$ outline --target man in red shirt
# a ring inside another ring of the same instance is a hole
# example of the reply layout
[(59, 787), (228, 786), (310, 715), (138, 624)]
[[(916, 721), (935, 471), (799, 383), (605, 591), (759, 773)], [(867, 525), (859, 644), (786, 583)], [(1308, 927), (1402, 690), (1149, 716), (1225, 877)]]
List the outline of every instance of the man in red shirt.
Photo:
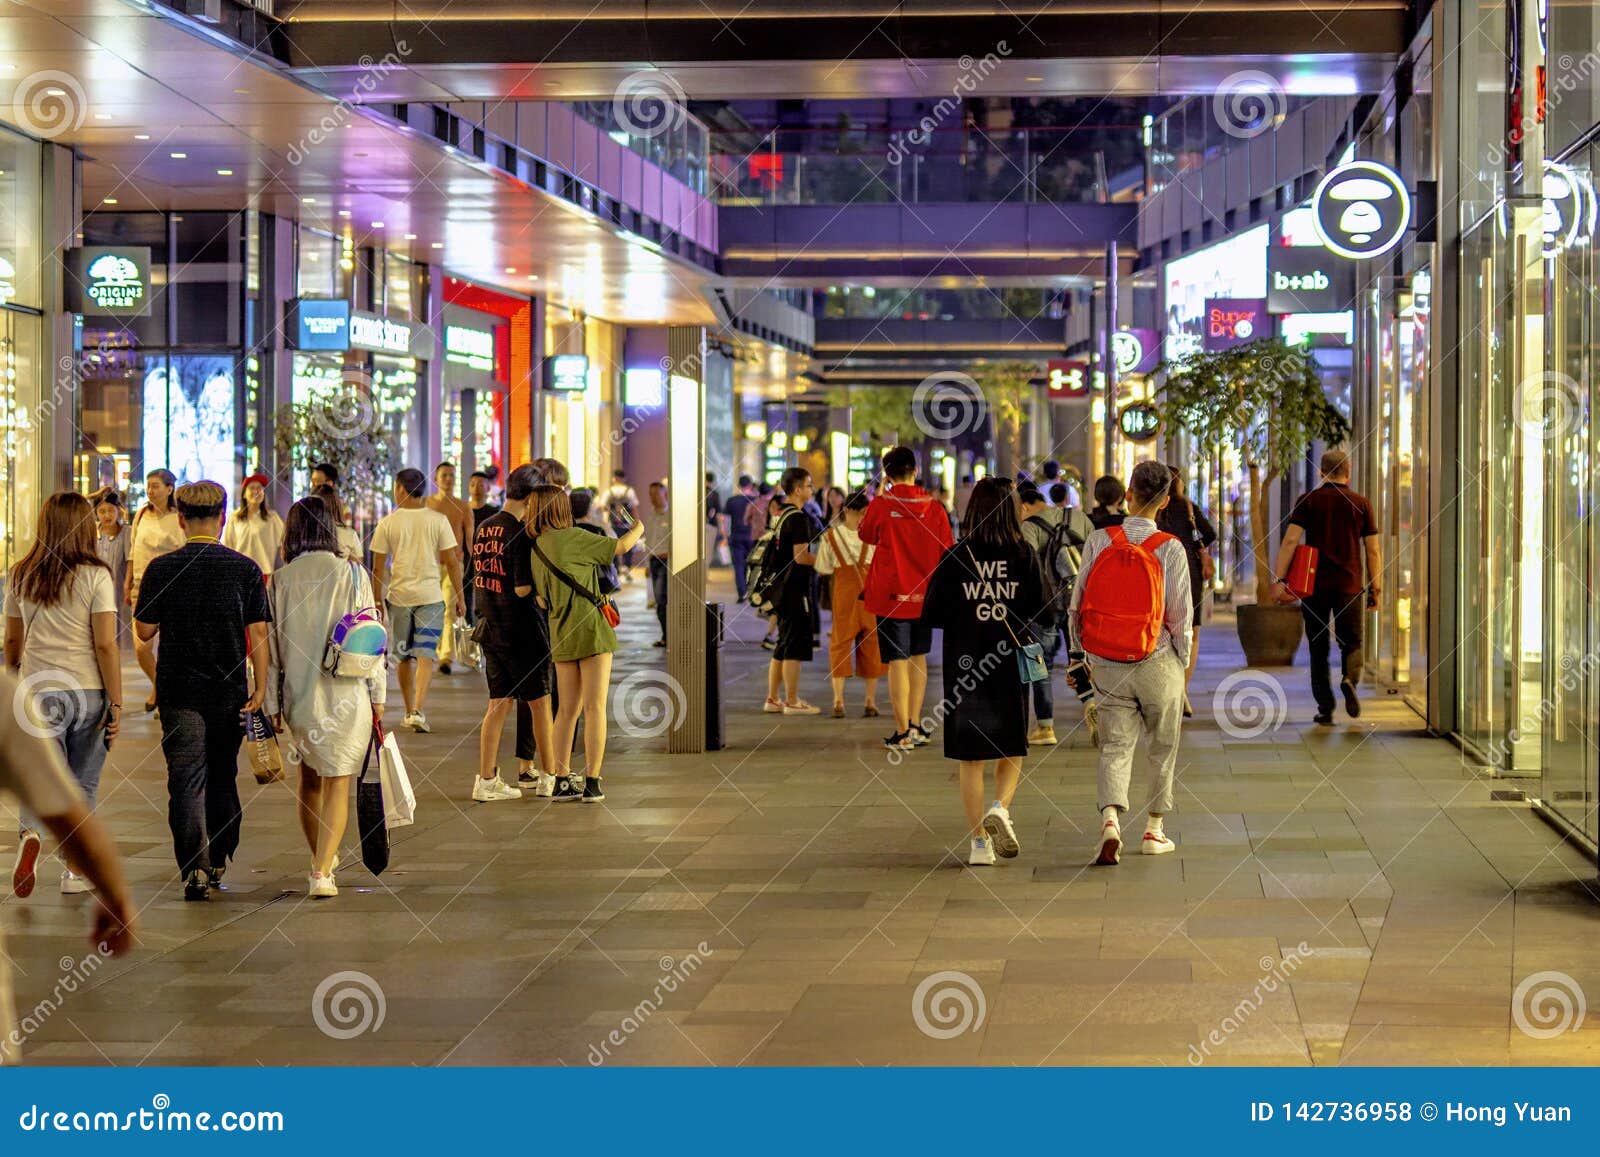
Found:
[(917, 461), (914, 450), (900, 445), (884, 453), (883, 472), (888, 485), (869, 506), (858, 531), (863, 542), (875, 548), (865, 587), (866, 610), (876, 616), (880, 653), (887, 666), (895, 733), (884, 740), (890, 750), (904, 750), (929, 743), (929, 734), (919, 725), (928, 677), (926, 657), (931, 648), (932, 627), (921, 621), (927, 581), (952, 539), (948, 514), (937, 498), (915, 484)]

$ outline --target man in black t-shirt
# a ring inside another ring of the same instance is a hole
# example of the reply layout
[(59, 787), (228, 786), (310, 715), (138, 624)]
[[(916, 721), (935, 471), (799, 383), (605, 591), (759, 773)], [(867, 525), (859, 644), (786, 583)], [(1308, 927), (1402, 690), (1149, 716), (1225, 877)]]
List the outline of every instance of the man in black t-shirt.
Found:
[(495, 763), (506, 717), (518, 701), (528, 704), (532, 717), (534, 745), (546, 774), (535, 776), (534, 795), (551, 796), (554, 786), (551, 757), (551, 691), (553, 669), (547, 624), (534, 599), (531, 565), (532, 539), (524, 523), (528, 501), (539, 479), (532, 465), (523, 465), (508, 475), (505, 507), (481, 521), (473, 542), (475, 604), (480, 626), (480, 645), (490, 698), (480, 733), (479, 768), (472, 797), (479, 802), (520, 798), (520, 790), (503, 782)]
[(820, 525), (802, 508), (815, 492), (809, 472), (799, 466), (786, 469), (780, 481), (781, 496), (773, 499), (781, 507), (775, 517), (777, 529), (774, 551), (775, 564), (783, 569), (783, 593), (776, 602), (775, 614), (778, 624), (778, 638), (769, 667), (769, 691), (763, 711), (791, 715), (817, 715), (820, 709), (799, 698), (799, 664), (812, 660), (814, 649), (812, 594), (816, 558), (810, 546), (820, 534)]
[[(203, 481), (178, 487), (175, 498), (186, 545), (149, 563), (140, 587), (134, 627), (140, 640), (159, 639), (157, 701), (162, 729), (162, 747), (168, 767), (169, 821), (187, 901), (206, 901), (209, 888), (220, 888), (222, 875), (239, 842), (242, 813), (236, 780), (244, 717), (260, 707), (267, 683), (269, 663), (267, 624), (272, 617), (260, 568), (251, 559), (219, 544), (227, 493), (215, 482)], [(253, 691), (246, 677), (247, 661), (253, 677)]]
[[(1380, 589), (1381, 562), (1377, 527), (1369, 500), (1349, 488), (1350, 462), (1344, 450), (1329, 450), (1321, 458), (1322, 485), (1304, 495), (1293, 509), (1276, 562), (1274, 590), (1278, 602), (1293, 602), (1284, 582), (1297, 547), (1303, 542), (1319, 551), (1313, 593), (1300, 601), (1307, 634), (1312, 690), (1317, 705), (1316, 724), (1331, 725), (1335, 703), (1329, 673), (1329, 620), (1340, 650), (1342, 673), (1340, 689), (1348, 713), (1353, 719), (1361, 714), (1357, 691), (1362, 671), (1363, 623), (1366, 608), (1375, 606)], [(1367, 571), (1363, 585), (1363, 562)]]

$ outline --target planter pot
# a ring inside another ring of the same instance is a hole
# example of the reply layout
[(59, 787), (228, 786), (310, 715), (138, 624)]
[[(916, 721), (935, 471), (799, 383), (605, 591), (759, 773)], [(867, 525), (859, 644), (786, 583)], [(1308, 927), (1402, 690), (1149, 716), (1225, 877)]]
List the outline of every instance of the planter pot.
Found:
[(1302, 636), (1303, 618), (1298, 606), (1264, 605), (1241, 605), (1236, 608), (1236, 628), (1248, 665), (1254, 667), (1279, 667), (1292, 665)]

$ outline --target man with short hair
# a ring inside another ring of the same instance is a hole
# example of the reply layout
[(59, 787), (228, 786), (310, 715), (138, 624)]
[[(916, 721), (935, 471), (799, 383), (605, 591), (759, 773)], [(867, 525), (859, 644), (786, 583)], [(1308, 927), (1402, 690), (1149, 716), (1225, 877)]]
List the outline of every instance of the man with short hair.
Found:
[[(474, 519), (471, 508), (456, 495), (457, 470), (451, 462), (441, 462), (434, 471), (436, 492), (427, 498), (426, 505), (446, 518), (458, 543), (462, 544), (459, 554), (463, 582), (470, 567), (470, 560), (465, 557), (473, 540)], [(453, 586), (447, 578), (444, 590), (445, 615), (438, 648), (438, 672), (447, 675), (452, 674), (452, 661), (456, 659), (455, 631), (458, 615), (454, 608), (459, 604), (464, 608), (459, 617), (465, 619), (465, 596), (460, 581)]]
[(948, 513), (935, 497), (916, 485), (917, 459), (911, 447), (895, 446), (884, 453), (882, 466), (887, 486), (870, 505), (858, 531), (862, 542), (876, 548), (867, 577), (866, 610), (877, 617), (880, 657), (886, 663), (895, 730), (883, 743), (890, 750), (906, 750), (929, 743), (931, 736), (920, 726), (927, 681), (927, 656), (932, 644), (932, 628), (921, 620), (927, 581), (953, 539)]
[[(242, 814), (236, 779), (245, 718), (262, 706), (269, 672), (268, 629), (271, 614), (261, 570), (247, 557), (220, 544), (227, 493), (216, 482), (202, 481), (178, 487), (174, 497), (186, 545), (151, 562), (144, 574), (134, 617), (137, 636), (147, 642), (160, 636), (156, 686), (164, 755), (168, 766), (169, 822), (186, 901), (206, 901), (210, 889), (220, 889), (223, 874), (239, 843)], [(245, 680), (248, 663), (254, 687)]]
[(671, 539), (671, 516), (668, 508), (666, 487), (661, 481), (652, 481), (648, 487), (648, 507), (643, 517), (648, 580), (661, 633), (660, 638), (652, 645), (663, 649), (667, 644), (668, 557)]
[(778, 634), (769, 667), (768, 694), (762, 711), (787, 715), (817, 715), (820, 709), (799, 698), (800, 663), (811, 661), (814, 651), (812, 591), (816, 557), (810, 548), (821, 527), (803, 508), (815, 493), (810, 473), (801, 467), (790, 467), (783, 474), (773, 500), (780, 508), (775, 517), (776, 535), (772, 545), (776, 564), (781, 569), (781, 592), (774, 603)]
[(389, 648), (399, 661), (398, 678), (405, 706), (404, 725), (419, 733), (430, 731), (424, 710), (445, 617), (444, 576), (450, 578), (454, 613), (464, 615), (460, 542), (446, 516), (425, 506), (426, 479), (420, 470), (408, 467), (396, 475), (394, 496), (397, 507), (379, 521), (371, 540), (372, 576), (375, 604), (386, 613), (390, 633)]
[[(1362, 672), (1364, 612), (1375, 605), (1380, 591), (1381, 559), (1377, 527), (1370, 501), (1349, 487), (1350, 459), (1345, 450), (1331, 449), (1321, 456), (1322, 485), (1302, 496), (1293, 510), (1275, 563), (1274, 598), (1282, 604), (1295, 601), (1284, 580), (1297, 547), (1303, 543), (1319, 551), (1313, 593), (1300, 601), (1307, 635), (1312, 689), (1317, 707), (1314, 723), (1331, 726), (1335, 704), (1329, 671), (1330, 643), (1329, 622), (1341, 653), (1341, 692), (1348, 715), (1354, 719), (1361, 714), (1357, 690)], [(1363, 560), (1367, 573), (1363, 584)]]
[(743, 604), (747, 591), (747, 563), (750, 550), (755, 541), (748, 515), (755, 502), (755, 490), (753, 479), (748, 475), (740, 475), (737, 492), (727, 500), (724, 511), (731, 563), (733, 569), (737, 600)]

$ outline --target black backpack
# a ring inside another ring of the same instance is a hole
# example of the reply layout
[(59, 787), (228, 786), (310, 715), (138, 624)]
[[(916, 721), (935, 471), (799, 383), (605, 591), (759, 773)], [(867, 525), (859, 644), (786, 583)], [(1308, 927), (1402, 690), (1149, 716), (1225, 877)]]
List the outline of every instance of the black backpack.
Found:
[(783, 512), (772, 526), (766, 530), (752, 546), (747, 556), (747, 601), (760, 612), (767, 615), (773, 614), (782, 595), (788, 568), (783, 560), (777, 557), (777, 543), (779, 532), (785, 520), (798, 512), (792, 507)]
[(1064, 508), (1060, 522), (1053, 523), (1039, 515), (1031, 516), (1028, 521), (1047, 530), (1047, 538), (1039, 553), (1044, 596), (1041, 620), (1061, 622), (1067, 618), (1075, 583), (1081, 564), (1081, 553), (1085, 539), (1070, 528), (1069, 521), (1075, 509)]

